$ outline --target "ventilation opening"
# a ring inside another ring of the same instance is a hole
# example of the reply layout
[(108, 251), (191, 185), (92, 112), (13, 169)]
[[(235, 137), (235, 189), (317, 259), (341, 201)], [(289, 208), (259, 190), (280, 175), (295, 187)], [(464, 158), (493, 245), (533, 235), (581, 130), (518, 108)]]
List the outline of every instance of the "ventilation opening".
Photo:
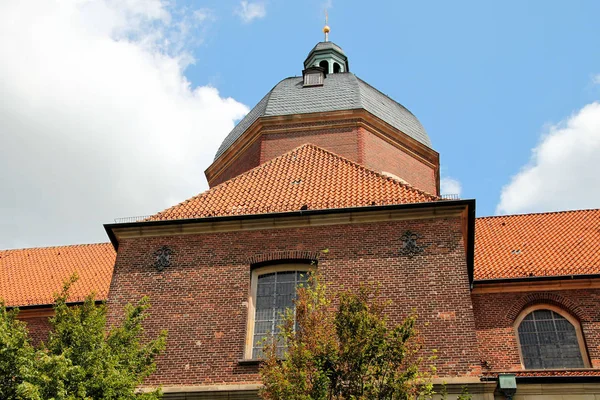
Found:
[(322, 86), (324, 78), (324, 70), (320, 67), (311, 67), (303, 71), (304, 84), (303, 85), (304, 87), (317, 86)]
[(328, 61), (324, 60), (319, 63), (319, 65), (322, 69), (323, 68), (326, 74), (329, 73), (329, 65)]
[(333, 65), (333, 73), (337, 73), (341, 72), (341, 67), (336, 61)]

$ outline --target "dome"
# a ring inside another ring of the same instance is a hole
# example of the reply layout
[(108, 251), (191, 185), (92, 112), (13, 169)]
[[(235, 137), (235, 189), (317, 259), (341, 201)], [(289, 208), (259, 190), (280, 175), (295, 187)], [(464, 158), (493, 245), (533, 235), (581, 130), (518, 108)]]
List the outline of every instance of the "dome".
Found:
[[(431, 149), (431, 142), (424, 128), (415, 116), (406, 108), (371, 86), (352, 73), (347, 72), (327, 75), (322, 86), (303, 87), (303, 77), (293, 77), (287, 78), (278, 83), (237, 125), (223, 141), (214, 159), (218, 159), (259, 117), (279, 116), (359, 109), (363, 109)], [(320, 42), (317, 46), (324, 44)]]

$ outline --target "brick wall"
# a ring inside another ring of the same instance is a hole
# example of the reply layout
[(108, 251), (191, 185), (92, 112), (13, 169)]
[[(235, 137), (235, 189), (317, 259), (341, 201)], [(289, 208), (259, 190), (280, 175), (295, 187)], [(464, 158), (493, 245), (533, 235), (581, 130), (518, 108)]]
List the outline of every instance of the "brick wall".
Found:
[(600, 289), (589, 289), (585, 290), (566, 290), (543, 292), (482, 293), (472, 295), (477, 333), (481, 357), (493, 370), (521, 369), (519, 351), (513, 326), (516, 318), (525, 307), (536, 304), (550, 304), (561, 308), (575, 317), (580, 321), (588, 352), (593, 367), (600, 367)]
[(361, 127), (360, 129), (364, 150), (364, 164), (378, 171), (385, 171), (393, 174), (408, 182), (413, 186), (420, 189), (433, 194), (437, 194), (437, 183), (435, 170), (431, 167), (427, 165), (408, 154), (398, 149), (391, 144)]
[[(459, 218), (300, 228), (232, 232), (153, 238), (128, 239), (121, 242), (109, 295), (109, 321), (116, 321), (126, 303), (135, 301), (144, 295), (149, 295), (153, 306), (150, 317), (146, 322), (148, 332), (153, 335), (165, 327), (169, 332), (167, 351), (160, 357), (158, 369), (146, 384), (179, 385), (201, 385), (223, 383), (252, 383), (258, 380), (258, 366), (238, 364), (244, 350), (247, 316), (247, 301), (250, 284), (250, 263), (254, 260), (294, 257), (300, 254), (321, 254), (318, 267), (332, 289), (356, 287), (360, 281), (377, 281), (383, 284), (383, 293), (394, 305), (388, 310), (392, 319), (398, 321), (414, 308), (420, 316), (420, 323), (427, 349), (438, 349), (437, 365), (442, 376), (478, 375), (479, 369), (474, 322)], [(423, 254), (410, 258), (400, 254), (401, 234), (410, 229), (423, 236), (418, 242), (426, 246)], [(174, 250), (173, 265), (159, 273), (154, 267), (154, 252), (165, 244)], [(330, 249), (327, 253), (319, 253), (324, 248)]]
[(358, 125), (359, 120), (349, 119), (344, 121), (346, 125), (342, 127), (328, 126), (329, 122), (297, 124), (292, 123), (270, 126), (263, 128), (261, 137), (257, 140), (237, 158), (220, 174), (209, 183), (211, 187), (234, 177), (306, 143), (311, 143), (358, 163), (380, 172), (385, 171), (393, 174), (403, 179), (415, 187), (433, 194), (437, 194), (437, 179), (435, 169), (371, 133)]
[(358, 127), (345, 127), (343, 128), (331, 128), (313, 131), (277, 133), (267, 134), (264, 137), (264, 144), (261, 156), (261, 163), (268, 161), (306, 143), (311, 143), (351, 160), (361, 163), (362, 161), (359, 155), (358, 132)]
[(51, 326), (49, 322), (49, 317), (45, 316), (41, 316), (39, 317), (32, 317), (22, 318), (20, 319), (26, 323), (29, 332), (29, 336), (33, 345), (38, 345), (43, 341), (47, 341)]
[(211, 188), (221, 183), (245, 172), (259, 165), (261, 156), (261, 148), (262, 138), (260, 138), (253, 143), (231, 164), (218, 176), (213, 181), (209, 183)]

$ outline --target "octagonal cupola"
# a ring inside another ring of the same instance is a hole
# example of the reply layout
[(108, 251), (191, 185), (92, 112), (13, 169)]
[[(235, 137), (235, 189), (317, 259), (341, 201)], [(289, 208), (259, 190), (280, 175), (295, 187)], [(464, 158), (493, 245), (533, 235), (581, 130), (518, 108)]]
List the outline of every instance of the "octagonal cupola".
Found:
[(323, 42), (319, 42), (310, 52), (304, 62), (304, 68), (307, 69), (311, 67), (322, 67), (326, 75), (327, 74), (349, 72), (349, 68), (348, 59), (341, 47), (332, 42), (327, 41)]

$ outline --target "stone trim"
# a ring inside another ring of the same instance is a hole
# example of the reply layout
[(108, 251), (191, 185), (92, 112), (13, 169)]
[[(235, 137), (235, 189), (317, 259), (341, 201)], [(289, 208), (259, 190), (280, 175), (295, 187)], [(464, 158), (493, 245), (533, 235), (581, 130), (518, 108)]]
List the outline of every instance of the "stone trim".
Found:
[(461, 217), (468, 207), (462, 200), (459, 205), (452, 201), (439, 201), (434, 203), (415, 203), (399, 205), (381, 206), (377, 210), (373, 207), (357, 207), (346, 209), (309, 210), (303, 213), (296, 211), (257, 215), (238, 215), (184, 220), (158, 221), (151, 223), (111, 224), (105, 226), (114, 245), (121, 240), (142, 237), (156, 237), (223, 232), (271, 229), (296, 228), (311, 226), (336, 225), (393, 221)]

